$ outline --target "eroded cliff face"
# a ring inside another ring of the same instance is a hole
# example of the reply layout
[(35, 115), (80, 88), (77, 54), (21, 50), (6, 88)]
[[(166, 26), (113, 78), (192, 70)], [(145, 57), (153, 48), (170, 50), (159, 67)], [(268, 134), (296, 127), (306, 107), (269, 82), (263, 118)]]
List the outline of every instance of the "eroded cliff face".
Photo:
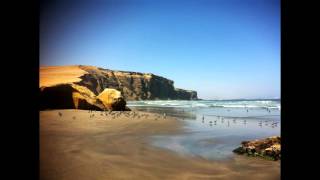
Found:
[(197, 96), (197, 92), (195, 91), (187, 90), (176, 88), (175, 91), (175, 95), (177, 99), (190, 99), (190, 100), (194, 99), (198, 99)]
[[(174, 81), (149, 73), (143, 73), (123, 71), (115, 71), (107, 69), (100, 68), (92, 66), (84, 66), (80, 65), (76, 68), (86, 73), (77, 74), (78, 77), (74, 77), (72, 78), (78, 80), (73, 82), (78, 85), (87, 87), (89, 89), (96, 95), (100, 94), (105, 88), (112, 88), (121, 91), (126, 100), (145, 100), (168, 99), (173, 99), (186, 100), (197, 99), (197, 92), (174, 88)], [(47, 76), (51, 77), (49, 72), (48, 76), (48, 68), (47, 70), (45, 66), (40, 69), (40, 79), (41, 77), (41, 70), (46, 70)], [(59, 66), (56, 66), (54, 70), (57, 72), (59, 71)], [(81, 78), (80, 82), (77, 78)], [(72, 69), (75, 70), (74, 65)], [(63, 70), (67, 71), (65, 67)]]

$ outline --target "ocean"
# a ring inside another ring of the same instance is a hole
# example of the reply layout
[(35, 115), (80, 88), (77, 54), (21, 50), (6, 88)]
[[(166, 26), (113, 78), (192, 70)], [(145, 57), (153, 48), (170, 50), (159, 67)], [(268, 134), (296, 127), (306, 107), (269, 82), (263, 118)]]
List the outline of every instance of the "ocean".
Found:
[(149, 112), (154, 112), (173, 116), (184, 122), (184, 133), (173, 135), (152, 136), (149, 142), (154, 146), (176, 152), (182, 155), (191, 156), (197, 156), (211, 160), (226, 160), (234, 157), (236, 155), (231, 151), (239, 146), (242, 141), (269, 137), (270, 136), (280, 135), (281, 119), (281, 101), (278, 99), (255, 99), (253, 100), (242, 99), (238, 100), (194, 100), (190, 101), (178, 100), (165, 100), (143, 101), (127, 101), (128, 108)]

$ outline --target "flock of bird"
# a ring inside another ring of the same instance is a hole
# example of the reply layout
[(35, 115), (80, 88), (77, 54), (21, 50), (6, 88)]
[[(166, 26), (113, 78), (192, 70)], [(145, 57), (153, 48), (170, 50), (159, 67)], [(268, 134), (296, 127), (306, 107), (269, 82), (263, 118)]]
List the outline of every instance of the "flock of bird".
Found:
[[(212, 120), (209, 121), (209, 125), (211, 126), (213, 125), (217, 125), (217, 121), (219, 121), (219, 119), (222, 124), (223, 124), (225, 120), (226, 119), (227, 121), (227, 127), (230, 127), (230, 121), (229, 117), (227, 120), (227, 118), (220, 116), (215, 116), (218, 118), (212, 121)], [(271, 126), (269, 127), (273, 128), (277, 127), (279, 122), (271, 120), (265, 120), (264, 123), (265, 121), (264, 125), (267, 126), (269, 126), (270, 123)], [(237, 118), (231, 118), (234, 124), (238, 123), (237, 122)], [(261, 119), (258, 123), (258, 126), (262, 127), (263, 122)], [(205, 123), (205, 117), (206, 116), (202, 115), (202, 123)], [(244, 119), (242, 121), (244, 125), (246, 125), (248, 120)], [(271, 113), (270, 112), (272, 111), (268, 108), (266, 108), (267, 112)], [(246, 112), (249, 112), (249, 110), (250, 109), (246, 108)], [(231, 110), (227, 109), (228, 112)]]
[[(90, 113), (89, 118), (94, 118), (97, 113), (95, 112), (100, 112), (100, 116), (111, 116), (111, 119), (115, 119), (121, 116), (122, 116), (133, 119), (138, 118), (148, 118), (149, 116), (149, 114), (133, 111), (100, 111), (88, 110), (89, 115)], [(218, 120), (219, 121), (223, 124), (225, 120), (225, 117), (219, 116), (215, 116), (218, 118), (214, 120), (210, 120), (209, 123), (210, 126), (215, 125), (217, 125)], [(264, 123), (265, 126), (269, 126), (269, 124), (270, 124), (272, 128), (277, 127), (279, 122), (274, 121), (270, 120), (265, 120)], [(154, 119), (154, 120), (165, 119), (166, 119), (166, 113), (161, 114), (163, 115), (156, 115)], [(230, 127), (230, 118), (226, 119), (227, 123), (227, 127)], [(258, 126), (262, 127), (263, 123), (262, 119), (258, 122)], [(237, 123), (237, 119), (235, 118), (231, 118), (233, 123), (235, 124)], [(243, 119), (242, 121), (245, 126), (247, 124), (247, 120)], [(203, 114), (202, 119), (202, 123), (205, 123), (205, 117)], [(60, 113), (59, 111), (58, 114), (61, 118), (62, 114), (61, 111)], [(267, 112), (271, 112), (269, 108), (266, 108)], [(71, 118), (74, 120), (77, 118), (74, 116)], [(246, 108), (246, 112), (249, 112), (249, 110), (250, 109)], [(230, 111), (228, 108), (228, 112)]]
[[(89, 115), (89, 118), (94, 118), (100, 112), (100, 116), (111, 116), (111, 119), (115, 119), (121, 117), (121, 116), (124, 117), (133, 119), (138, 118), (146, 118), (150, 117), (149, 114), (134, 111), (98, 111), (90, 110), (88, 111)], [(156, 115), (154, 119), (154, 120), (165, 119), (166, 119), (166, 113), (161, 114), (163, 115)], [(62, 113), (60, 112), (58, 112), (58, 114), (61, 118), (62, 117)], [(77, 117), (73, 116), (72, 119), (75, 120), (76, 118)]]

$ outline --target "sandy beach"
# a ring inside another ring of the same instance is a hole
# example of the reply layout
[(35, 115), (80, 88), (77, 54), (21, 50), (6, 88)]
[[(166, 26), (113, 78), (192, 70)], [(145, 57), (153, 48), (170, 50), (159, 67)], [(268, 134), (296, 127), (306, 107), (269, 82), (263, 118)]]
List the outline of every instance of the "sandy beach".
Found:
[(231, 160), (223, 162), (210, 161), (202, 158), (185, 156), (166, 150), (151, 146), (149, 137), (155, 135), (183, 133), (182, 122), (168, 116), (164, 118), (159, 114), (135, 111), (127, 112), (114, 112), (107, 114), (98, 111), (90, 113), (86, 110), (49, 110), (51, 111), (40, 111), (40, 178), (43, 180), (67, 180), (71, 179), (86, 180), (93, 179), (97, 180), (101, 179), (180, 179), (266, 179), (270, 180), (275, 179), (280, 179), (280, 162), (268, 161), (257, 158), (250, 158), (243, 156), (238, 156)]

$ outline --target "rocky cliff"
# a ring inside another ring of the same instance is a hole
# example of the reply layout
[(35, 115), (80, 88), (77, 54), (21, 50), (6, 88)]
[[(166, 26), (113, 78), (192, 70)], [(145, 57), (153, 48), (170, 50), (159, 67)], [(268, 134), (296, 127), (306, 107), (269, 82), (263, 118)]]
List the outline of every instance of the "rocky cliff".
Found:
[(150, 73), (145, 73), (122, 71), (116, 71), (90, 66), (84, 66), (81, 65), (77, 66), (62, 66), (40, 67), (40, 86), (51, 86), (55, 84), (64, 83), (73, 83), (87, 88), (93, 92), (96, 95), (100, 94), (105, 88), (110, 88), (119, 90), (125, 98), (127, 100), (146, 100), (167, 99), (186, 100), (197, 99), (197, 92), (175, 88), (173, 81)]

